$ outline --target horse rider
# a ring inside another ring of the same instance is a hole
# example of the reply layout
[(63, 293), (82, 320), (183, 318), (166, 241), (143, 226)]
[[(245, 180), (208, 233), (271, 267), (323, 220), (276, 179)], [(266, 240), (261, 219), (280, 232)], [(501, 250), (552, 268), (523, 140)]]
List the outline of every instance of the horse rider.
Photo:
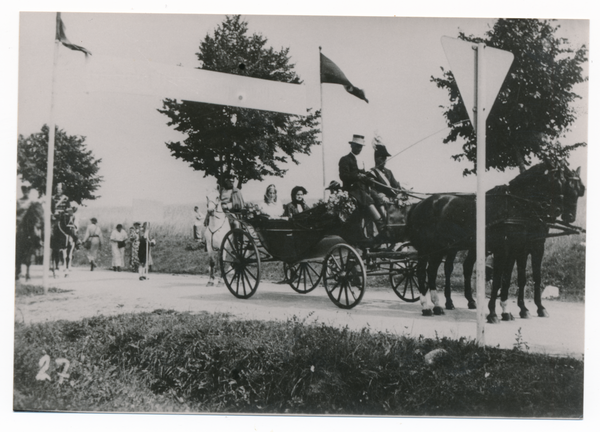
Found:
[(361, 209), (363, 215), (370, 215), (376, 226), (379, 233), (375, 240), (381, 240), (387, 236), (387, 228), (385, 218), (380, 214), (370, 193), (371, 178), (364, 171), (358, 168), (357, 156), (361, 153), (365, 145), (364, 140), (364, 136), (355, 134), (349, 143), (351, 147), (351, 152), (343, 157), (339, 160), (339, 176), (343, 184), (343, 189), (347, 191), (356, 201), (358, 208)]
[(386, 204), (390, 203), (401, 194), (401, 199), (405, 199), (406, 195), (401, 193), (401, 187), (399, 183), (395, 178), (391, 170), (385, 167), (387, 158), (391, 156), (384, 144), (376, 144), (374, 154), (375, 166), (369, 171), (368, 175), (374, 180), (371, 184), (371, 195), (378, 209), (385, 218), (386, 214)]
[(33, 201), (30, 197), (31, 185), (28, 181), (24, 180), (21, 185), (22, 196), (17, 200), (17, 207), (16, 211), (17, 221), (17, 227), (19, 226), (26, 212), (29, 208)]
[(70, 234), (77, 248), (79, 244), (79, 240), (77, 235), (76, 218), (74, 215), (73, 208), (74, 204), (72, 204), (68, 196), (63, 193), (63, 187), (62, 183), (58, 183), (56, 187), (56, 192), (51, 201), (52, 207), (52, 218), (54, 222), (54, 230), (58, 229), (61, 217), (68, 215), (70, 220), (69, 225), (72, 229)]

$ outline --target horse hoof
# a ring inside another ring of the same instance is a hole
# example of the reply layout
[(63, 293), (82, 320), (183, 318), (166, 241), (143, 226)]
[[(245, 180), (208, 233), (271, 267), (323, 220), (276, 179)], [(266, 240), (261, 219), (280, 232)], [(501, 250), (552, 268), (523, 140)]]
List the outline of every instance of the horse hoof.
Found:
[(422, 311), (422, 315), (425, 316), (433, 316), (433, 313), (431, 309), (425, 309), (423, 310)]
[(513, 321), (514, 319), (514, 315), (513, 317), (512, 313), (502, 313), (502, 321)]
[(447, 303), (446, 301), (445, 308), (448, 310), (454, 310), (455, 308), (455, 307), (452, 301), (448, 301)]
[(468, 304), (468, 309), (472, 310), (477, 309), (477, 306), (475, 301), (469, 301)]
[(445, 315), (445, 313), (442, 307), (438, 306), (435, 306), (433, 309), (434, 316), (435, 315)]
[(526, 319), (530, 318), (530, 314), (528, 310), (524, 310), (526, 311), (521, 311), (520, 314), (520, 318)]
[(487, 316), (487, 322), (490, 324), (496, 324), (500, 322), (497, 315), (495, 313)]
[(538, 317), (549, 317), (549, 314), (545, 308), (539, 308), (537, 312), (538, 313)]

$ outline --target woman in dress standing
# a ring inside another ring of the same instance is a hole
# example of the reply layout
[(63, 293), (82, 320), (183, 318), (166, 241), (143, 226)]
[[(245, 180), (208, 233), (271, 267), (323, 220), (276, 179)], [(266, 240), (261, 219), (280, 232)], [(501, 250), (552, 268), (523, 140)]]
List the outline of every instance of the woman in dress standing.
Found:
[(130, 231), (129, 239), (131, 246), (130, 269), (134, 272), (138, 271), (139, 263), (139, 254), (138, 256), (139, 251), (140, 237), (139, 238), (140, 232), (140, 223), (136, 221)]
[(87, 248), (87, 257), (90, 263), (92, 272), (96, 266), (97, 267), (98, 252), (102, 245), (102, 232), (98, 225), (98, 222), (96, 218), (91, 218), (90, 223), (87, 227), (86, 232), (84, 236), (84, 245), (89, 241), (89, 248)]
[(127, 238), (128, 240), (128, 235), (123, 228), (122, 224), (117, 224), (116, 228), (112, 232), (110, 238), (112, 257), (112, 270), (120, 272), (122, 267), (124, 267), (124, 255)]
[(155, 245), (155, 240), (150, 238), (149, 229), (149, 224), (146, 222), (144, 222), (140, 230), (139, 241), (139, 252), (138, 250), (139, 264), (138, 271), (140, 280), (145, 280), (149, 279), (147, 275), (149, 269), (152, 264), (151, 247)]

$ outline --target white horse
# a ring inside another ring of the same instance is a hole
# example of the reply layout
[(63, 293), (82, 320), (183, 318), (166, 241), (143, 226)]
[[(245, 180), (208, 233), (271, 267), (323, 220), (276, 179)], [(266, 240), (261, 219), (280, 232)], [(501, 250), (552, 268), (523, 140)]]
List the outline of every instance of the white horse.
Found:
[(218, 263), (218, 255), (223, 240), (225, 236), (230, 230), (230, 226), (227, 214), (223, 211), (218, 191), (215, 191), (215, 195), (207, 196), (207, 212), (208, 224), (205, 233), (206, 247), (209, 259), (209, 280), (206, 286), (218, 286), (221, 281), (221, 274), (219, 269), (215, 284), (215, 268)]

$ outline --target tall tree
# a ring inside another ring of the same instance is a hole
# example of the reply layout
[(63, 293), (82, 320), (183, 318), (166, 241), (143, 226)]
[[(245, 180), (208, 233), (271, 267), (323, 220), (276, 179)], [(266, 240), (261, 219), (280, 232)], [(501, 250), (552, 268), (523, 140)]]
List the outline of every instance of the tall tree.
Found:
[[(319, 144), (317, 124), (321, 112), (311, 113), (309, 109), (306, 116), (302, 116), (202, 103), (165, 99), (159, 112), (169, 117), (168, 125), (188, 136), (182, 141), (166, 143), (173, 156), (186, 162), (195, 170), (203, 171), (205, 176), (219, 177), (225, 173), (235, 173), (238, 177), (238, 187), (250, 180), (261, 180), (266, 176), (283, 176), (286, 172), (282, 165), (291, 161), (297, 164), (296, 154), (309, 154), (313, 145)], [(202, 69), (257, 78), (298, 84), (302, 82), (290, 63), (289, 48), (283, 48), (279, 51), (266, 47), (267, 39), (259, 34), (248, 35), (248, 24), (238, 15), (227, 17), (216, 29), (213, 35), (206, 35), (196, 54)]]
[[(575, 148), (586, 145), (586, 143), (577, 143), (569, 145), (561, 145), (560, 141), (576, 119), (577, 114), (571, 103), (581, 97), (572, 90), (576, 84), (586, 81), (582, 66), (587, 60), (587, 49), (585, 45), (574, 50), (567, 39), (556, 36), (560, 27), (551, 21), (530, 19), (499, 19), (484, 37), (468, 36), (459, 31), (458, 38), (469, 42), (480, 43), (514, 53), (514, 61), (487, 120), (487, 167), (503, 171), (511, 166), (523, 168), (531, 163), (534, 156), (542, 159), (566, 157)], [(460, 95), (452, 72), (442, 69), (443, 77), (431, 77), (431, 81), (448, 92), (450, 103), (444, 110), (444, 115), (451, 129), (443, 143), (453, 142), (464, 138), (462, 152), (453, 156), (456, 161), (466, 159), (474, 163), (473, 169), (465, 169), (465, 174), (476, 172), (476, 140), (474, 128), (469, 122), (457, 123), (468, 118), (465, 106), (460, 99)]]
[[(91, 151), (87, 149), (84, 136), (70, 136), (56, 127), (55, 132), (55, 158), (52, 184), (54, 190), (59, 182), (63, 184), (63, 191), (71, 200), (80, 204), (85, 200), (93, 200), (99, 197), (93, 194), (99, 187), (104, 178), (98, 175), (101, 159), (95, 159)], [(29, 181), (34, 189), (43, 194), (46, 190), (46, 183), (48, 152), (49, 127), (45, 124), (40, 132), (32, 134), (28, 137), (19, 134), (17, 152), (17, 174), (21, 175), (23, 179)]]

